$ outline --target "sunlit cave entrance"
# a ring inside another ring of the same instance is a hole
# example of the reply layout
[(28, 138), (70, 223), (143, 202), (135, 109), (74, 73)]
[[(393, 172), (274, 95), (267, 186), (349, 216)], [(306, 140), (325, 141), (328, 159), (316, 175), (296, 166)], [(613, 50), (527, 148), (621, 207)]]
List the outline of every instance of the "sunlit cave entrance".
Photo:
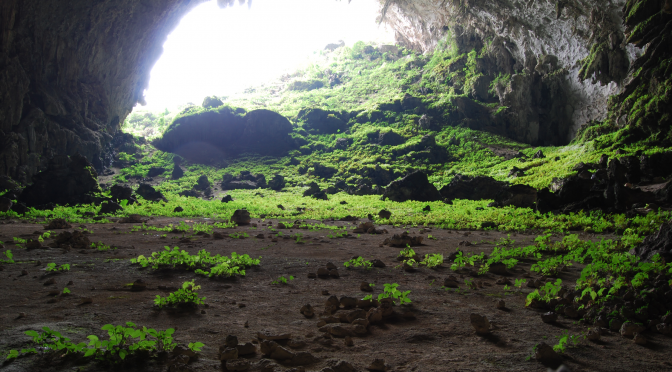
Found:
[[(199, 5), (183, 18), (164, 44), (163, 54), (152, 70), (148, 88), (145, 92), (145, 106), (138, 105), (126, 121), (124, 130), (150, 139), (160, 135), (176, 114), (188, 106), (201, 105), (206, 96), (214, 96), (226, 103), (238, 93), (252, 91), (254, 86), (275, 84), (277, 90), (283, 89), (281, 76), (299, 73), (330, 52), (327, 46), (351, 46), (358, 41), (394, 44), (394, 34), (384, 25), (377, 22), (381, 5), (375, 0), (342, 1), (328, 0), (298, 0), (294, 1), (256, 0), (250, 3), (211, 1)], [(261, 97), (249, 109), (266, 107), (268, 97)]]

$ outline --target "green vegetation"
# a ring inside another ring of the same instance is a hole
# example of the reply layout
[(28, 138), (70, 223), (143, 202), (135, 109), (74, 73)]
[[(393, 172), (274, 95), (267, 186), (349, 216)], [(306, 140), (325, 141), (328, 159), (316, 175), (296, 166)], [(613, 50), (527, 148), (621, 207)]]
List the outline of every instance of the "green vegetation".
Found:
[(354, 258), (348, 261), (344, 262), (344, 266), (347, 268), (353, 267), (354, 268), (362, 267), (368, 270), (373, 268), (373, 264), (371, 261), (365, 260), (360, 256), (361, 257)]
[[(66, 355), (75, 355), (86, 358), (92, 358), (98, 361), (109, 364), (116, 364), (139, 354), (157, 357), (159, 353), (172, 351), (177, 345), (174, 341), (172, 336), (175, 331), (174, 329), (168, 329), (164, 331), (158, 331), (144, 327), (138, 329), (133, 322), (127, 322), (125, 326), (120, 325), (116, 326), (109, 324), (105, 325), (101, 329), (108, 332), (109, 340), (101, 340), (95, 335), (86, 336), (89, 342), (81, 342), (76, 344), (65, 337), (59, 331), (52, 330), (48, 327), (43, 327), (43, 332), (39, 333), (33, 330), (25, 331), (26, 335), (30, 336), (35, 347), (19, 351), (11, 349), (6, 359), (14, 359), (20, 356), (38, 353), (42, 354), (57, 353), (61, 356)], [(197, 353), (204, 344), (198, 342), (189, 344), (189, 348)]]
[(70, 269), (70, 265), (68, 264), (64, 264), (57, 267), (56, 263), (48, 263), (46, 269), (47, 272), (53, 272), (53, 273), (69, 271)]
[(398, 305), (406, 304), (410, 304), (411, 300), (407, 297), (410, 292), (410, 290), (402, 292), (396, 288), (400, 285), (396, 283), (391, 284), (385, 283), (384, 286), (384, 292), (378, 295), (378, 300), (380, 301), (383, 299), (388, 298), (396, 300), (399, 300)]
[(295, 279), (293, 276), (289, 276), (289, 279), (284, 277), (285, 276), (280, 276), (280, 277), (271, 283), (272, 284), (276, 285), (277, 284), (288, 284), (288, 281), (291, 281)]
[(236, 275), (244, 276), (246, 268), (259, 265), (261, 259), (253, 259), (247, 254), (240, 255), (234, 252), (231, 253), (231, 257), (218, 255), (213, 256), (208, 252), (204, 250), (200, 250), (197, 255), (191, 255), (187, 252), (175, 246), (172, 250), (166, 246), (162, 252), (153, 252), (149, 258), (141, 255), (134, 259), (131, 259), (131, 263), (138, 264), (143, 267), (149, 266), (153, 269), (178, 268), (186, 270), (192, 270), (197, 274), (204, 275), (210, 277), (228, 277)]
[(197, 291), (202, 287), (195, 285), (194, 280), (183, 283), (181, 288), (176, 291), (171, 293), (166, 297), (156, 296), (154, 303), (158, 308), (162, 308), (165, 306), (170, 306), (175, 307), (189, 305), (198, 305), (204, 303), (205, 297), (198, 297)]
[(438, 254), (427, 254), (422, 261), (419, 262), (420, 265), (424, 265), (428, 267), (429, 268), (434, 268), (440, 266), (444, 261), (444, 256), (441, 254), (436, 253)]
[(11, 250), (6, 250), (4, 253), (4, 255), (8, 258), (5, 260), (0, 260), (0, 263), (7, 263), (9, 264), (14, 263), (13, 256)]

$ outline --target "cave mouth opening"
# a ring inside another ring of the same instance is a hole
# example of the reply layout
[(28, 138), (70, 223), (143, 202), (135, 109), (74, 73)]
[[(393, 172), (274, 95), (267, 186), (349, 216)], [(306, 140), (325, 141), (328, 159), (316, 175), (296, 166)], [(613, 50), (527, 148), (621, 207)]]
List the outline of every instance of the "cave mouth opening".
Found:
[(145, 93), (145, 106), (136, 105), (135, 112), (157, 112), (172, 111), (189, 104), (199, 105), (206, 96), (226, 97), (254, 85), (258, 85), (281, 76), (284, 72), (293, 72), (305, 65), (328, 44), (343, 40), (347, 46), (359, 41), (393, 42), (394, 34), (376, 21), (380, 10), (380, 3), (376, 0), (359, 0), (351, 2), (332, 0), (256, 0), (252, 3), (225, 0), (204, 2), (183, 17), (176, 29), (169, 35), (164, 45), (164, 52), (152, 70), (148, 87)]

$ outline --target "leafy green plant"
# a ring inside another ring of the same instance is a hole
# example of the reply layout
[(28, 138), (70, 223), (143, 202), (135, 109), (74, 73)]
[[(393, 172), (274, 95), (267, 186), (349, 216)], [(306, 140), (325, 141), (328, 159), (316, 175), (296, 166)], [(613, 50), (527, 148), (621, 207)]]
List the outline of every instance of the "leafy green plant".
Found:
[(553, 346), (553, 350), (560, 353), (564, 353), (568, 347), (575, 348), (579, 346), (580, 344), (586, 337), (585, 335), (571, 335), (568, 330), (564, 330), (560, 336), (556, 336), (558, 339), (558, 344)]
[(193, 271), (198, 274), (213, 277), (222, 276), (245, 275), (245, 268), (259, 265), (261, 259), (253, 259), (247, 254), (240, 255), (235, 252), (231, 252), (231, 257), (216, 255), (213, 256), (208, 252), (204, 250), (199, 251), (197, 255), (191, 255), (187, 252), (176, 247), (171, 250), (169, 247), (164, 247), (164, 250), (160, 252), (153, 252), (149, 258), (142, 255), (134, 259), (131, 259), (131, 263), (138, 264), (144, 267), (150, 267), (154, 269), (165, 268), (175, 268), (177, 267)]
[(546, 283), (541, 287), (528, 295), (526, 301), (526, 306), (529, 306), (534, 300), (543, 301), (548, 301), (556, 297), (558, 293), (562, 288), (562, 279), (557, 279), (555, 283), (549, 282)]
[(91, 247), (96, 249), (99, 251), (106, 251), (112, 249), (116, 249), (116, 247), (112, 247), (103, 243), (103, 242), (95, 242), (91, 244)]
[(401, 258), (415, 258), (416, 254), (416, 253), (412, 248), (408, 247), (400, 251), (398, 257)]
[[(177, 345), (173, 339), (174, 329), (168, 329), (164, 331), (158, 331), (144, 327), (138, 328), (133, 322), (127, 322), (125, 326), (120, 325), (116, 326), (109, 324), (105, 325), (101, 329), (108, 332), (109, 340), (101, 340), (95, 335), (86, 336), (89, 342), (81, 342), (76, 344), (59, 332), (46, 327), (42, 328), (43, 332), (39, 333), (33, 330), (26, 331), (25, 334), (33, 338), (32, 342), (38, 347), (22, 349), (20, 353), (16, 350), (10, 350), (7, 359), (13, 359), (20, 356), (39, 352), (44, 353), (57, 352), (61, 355), (78, 354), (85, 358), (93, 358), (99, 361), (112, 364), (121, 363), (129, 357), (142, 353), (148, 354), (152, 357), (157, 357), (160, 352), (171, 352)], [(199, 351), (205, 344), (197, 342), (190, 343), (188, 347), (193, 351)]]
[(70, 269), (70, 265), (68, 264), (64, 264), (57, 267), (56, 263), (48, 263), (46, 269), (47, 272), (62, 272), (69, 271)]
[(289, 279), (285, 278), (284, 276), (280, 276), (280, 277), (271, 283), (272, 284), (288, 284), (288, 280), (289, 281), (295, 280), (293, 276), (289, 276)]
[(166, 297), (162, 297), (158, 294), (154, 301), (155, 305), (159, 308), (163, 308), (165, 306), (170, 306), (174, 307), (188, 305), (192, 304), (193, 305), (203, 304), (206, 298), (204, 297), (199, 298), (197, 291), (202, 287), (195, 285), (195, 281), (187, 281), (182, 284), (182, 288), (176, 291), (171, 293)]
[(421, 262), (418, 263), (421, 265), (425, 265), (429, 268), (432, 268), (440, 266), (444, 261), (444, 256), (441, 254), (436, 253), (438, 254), (426, 254), (424, 258)]
[(391, 284), (386, 283), (384, 286), (384, 292), (378, 295), (378, 299), (379, 301), (386, 298), (390, 298), (399, 300), (399, 305), (406, 304), (410, 304), (411, 300), (407, 297), (410, 292), (410, 290), (402, 292), (397, 289), (399, 284), (395, 283)]
[(71, 291), (66, 287), (65, 287), (62, 292), (63, 295), (66, 295), (71, 293)]
[(373, 264), (371, 261), (365, 260), (360, 256), (361, 257), (354, 258), (348, 261), (344, 262), (344, 266), (347, 268), (353, 267), (357, 268), (360, 267), (364, 268), (368, 270), (373, 268)]
[(6, 250), (4, 253), (4, 255), (8, 258), (5, 260), (0, 260), (0, 263), (7, 263), (9, 264), (14, 263), (13, 256), (11, 250)]

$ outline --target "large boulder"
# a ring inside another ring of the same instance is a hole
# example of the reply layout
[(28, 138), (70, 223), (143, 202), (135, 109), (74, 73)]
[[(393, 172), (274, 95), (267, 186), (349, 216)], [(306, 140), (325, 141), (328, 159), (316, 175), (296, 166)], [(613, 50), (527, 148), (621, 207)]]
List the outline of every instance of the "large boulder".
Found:
[(138, 188), (135, 193), (147, 200), (156, 202), (160, 201), (167, 202), (167, 200), (163, 194), (155, 189), (154, 187), (148, 184), (142, 183)]
[(221, 100), (215, 96), (207, 96), (209, 97), (205, 97), (203, 103), (202, 102), (202, 107), (207, 108), (216, 108), (221, 106), (225, 103)]
[(332, 111), (327, 111), (315, 108), (310, 108), (308, 109), (302, 109), (299, 113), (297, 117), (298, 120), (303, 121), (303, 128), (310, 132), (315, 132), (325, 134), (333, 134), (343, 132), (347, 129), (347, 125), (341, 118), (339, 113)]
[(512, 206), (520, 208), (534, 208), (537, 200), (537, 191), (535, 188), (525, 185), (513, 185), (503, 189), (500, 193), (495, 196), (492, 206), (502, 207), (507, 206)]
[(428, 181), (427, 175), (420, 171), (416, 171), (399, 180), (390, 183), (383, 194), (382, 200), (390, 199), (391, 201), (402, 202), (409, 200), (421, 201), (426, 202), (443, 200), (442, 196), (433, 184)]
[(222, 190), (249, 189), (266, 188), (267, 184), (265, 176), (262, 174), (253, 175), (248, 171), (241, 171), (239, 175), (235, 177), (229, 174), (225, 174), (222, 181), (221, 186)]
[(377, 139), (377, 144), (384, 146), (396, 146), (405, 143), (406, 139), (399, 134), (393, 131), (387, 131), (380, 133)]
[(451, 180), (449, 184), (441, 188), (440, 193), (447, 201), (451, 201), (455, 199), (479, 200), (488, 199), (495, 199), (501, 193), (508, 188), (508, 183), (500, 181), (496, 181), (494, 178), (485, 176), (466, 176), (458, 174)]
[(49, 162), (47, 169), (33, 176), (33, 184), (25, 188), (19, 197), (19, 201), (30, 207), (48, 204), (85, 204), (92, 203), (98, 199), (93, 194), (101, 192), (97, 180), (98, 176), (91, 163), (83, 156), (77, 154), (70, 157), (63, 155), (54, 156)]
[(173, 152), (191, 160), (201, 162), (209, 162), (220, 161), (222, 157), (234, 157), (246, 152), (257, 153), (263, 155), (281, 155), (297, 146), (289, 135), (292, 130), (292, 125), (286, 118), (279, 114), (268, 110), (255, 110), (243, 115), (245, 110), (222, 106), (212, 110), (194, 109), (177, 117), (164, 133), (163, 137), (154, 141), (154, 145), (163, 151)]
[(285, 187), (286, 183), (285, 179), (282, 175), (276, 174), (268, 183), (268, 187), (273, 190), (278, 191)]

